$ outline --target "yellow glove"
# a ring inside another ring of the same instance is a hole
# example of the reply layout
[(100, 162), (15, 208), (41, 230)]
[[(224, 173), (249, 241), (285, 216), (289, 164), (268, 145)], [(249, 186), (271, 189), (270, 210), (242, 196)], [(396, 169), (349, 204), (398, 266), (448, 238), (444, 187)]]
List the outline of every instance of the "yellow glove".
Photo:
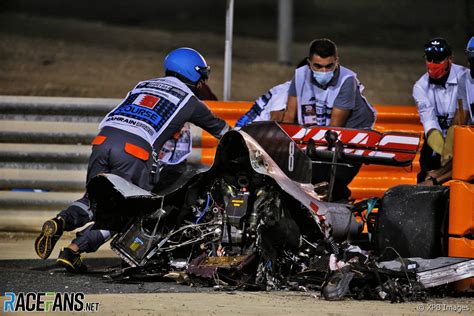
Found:
[(441, 165), (444, 166), (452, 159), (453, 155), (454, 135), (454, 126), (450, 126), (447, 132), (447, 134), (443, 148), (441, 155)]
[(441, 155), (442, 154), (445, 143), (445, 141), (442, 134), (440, 130), (436, 129), (432, 129), (429, 133), (427, 140), (429, 146), (437, 153)]

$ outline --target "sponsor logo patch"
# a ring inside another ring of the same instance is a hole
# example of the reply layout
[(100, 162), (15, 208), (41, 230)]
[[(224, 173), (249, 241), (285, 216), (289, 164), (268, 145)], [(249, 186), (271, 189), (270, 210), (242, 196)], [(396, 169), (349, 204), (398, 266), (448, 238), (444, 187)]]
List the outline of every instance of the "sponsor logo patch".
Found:
[(156, 96), (144, 94), (139, 94), (133, 103), (135, 105), (137, 105), (145, 107), (151, 109), (153, 109), (160, 100), (160, 98)]

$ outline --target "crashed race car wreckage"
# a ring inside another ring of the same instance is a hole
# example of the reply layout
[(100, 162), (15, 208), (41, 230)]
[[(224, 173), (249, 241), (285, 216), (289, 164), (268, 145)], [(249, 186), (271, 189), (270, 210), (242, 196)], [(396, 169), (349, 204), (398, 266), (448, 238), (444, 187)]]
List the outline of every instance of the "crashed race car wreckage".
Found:
[[(189, 164), (165, 168), (160, 175), (160, 184), (150, 193), (115, 175), (101, 174), (90, 181), (87, 189), (96, 218), (95, 227), (118, 232), (110, 246), (127, 264), (110, 272), (106, 277), (118, 281), (170, 278), (182, 283), (228, 289), (263, 290), (320, 290), (325, 299), (334, 300), (350, 297), (362, 299), (385, 299), (394, 302), (423, 299), (432, 292), (449, 283), (474, 276), (474, 259), (448, 258), (444, 251), (439, 226), (444, 225), (443, 216), (447, 200), (445, 187), (400, 186), (390, 189), (381, 200), (370, 199), (353, 204), (325, 202), (331, 194), (331, 184), (322, 187), (310, 183), (312, 168), (318, 168), (318, 158), (330, 158), (334, 169), (341, 163), (361, 162), (403, 166), (411, 164), (420, 143), (419, 134), (374, 132), (337, 128), (304, 128), (272, 122), (259, 122), (225, 134), (219, 143), (212, 168)], [(421, 230), (431, 232), (430, 238), (418, 239)], [(412, 221), (399, 220), (406, 215), (414, 216)], [(369, 233), (363, 233), (364, 224)]]

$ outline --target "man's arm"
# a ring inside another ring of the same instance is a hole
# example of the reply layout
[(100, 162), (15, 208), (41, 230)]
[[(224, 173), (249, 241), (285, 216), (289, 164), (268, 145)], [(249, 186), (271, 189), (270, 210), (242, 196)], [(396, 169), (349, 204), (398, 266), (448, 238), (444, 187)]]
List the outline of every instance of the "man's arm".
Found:
[(420, 118), (421, 123), (423, 124), (425, 134), (428, 138), (430, 132), (431, 134), (433, 129), (441, 131), (441, 128), (438, 121), (436, 114), (436, 110), (434, 105), (430, 104), (430, 102), (426, 95), (425, 91), (416, 83), (413, 88), (413, 92), (412, 94), (416, 104)]
[(340, 127), (344, 127), (351, 113), (355, 106), (356, 98), (356, 89), (358, 89), (357, 80), (353, 77), (348, 77), (344, 82), (341, 87), (340, 91), (336, 98), (335, 97), (333, 108), (331, 114), (331, 118), (329, 126)]
[(416, 83), (413, 88), (413, 97), (417, 106), (418, 111), (420, 118), (420, 120), (423, 125), (428, 145), (437, 153), (442, 154), (445, 142), (436, 114), (436, 110), (434, 106), (435, 105), (431, 105), (429, 100), (426, 95), (425, 91)]
[(190, 101), (195, 103), (194, 110), (189, 120), (191, 122), (205, 130), (211, 134), (215, 137), (220, 139), (229, 129), (230, 131), (230, 126), (223, 120), (215, 116), (214, 114), (205, 104), (193, 97)]
[[(289, 85), (288, 92), (287, 105), (286, 109), (282, 115), (281, 113), (281, 117), (280, 121), (287, 123), (292, 123), (297, 122), (297, 98), (296, 87), (295, 78), (293, 78)], [(275, 118), (278, 118), (280, 116), (274, 115)]]
[(351, 110), (344, 109), (336, 107), (334, 107), (331, 114), (331, 118), (329, 126), (338, 127), (344, 127), (351, 112)]
[(273, 121), (281, 122), (283, 121), (284, 113), (285, 115), (285, 110), (282, 110), (278, 111), (271, 111), (270, 114), (270, 120)]
[(235, 126), (236, 128), (240, 128), (249, 124), (253, 122), (262, 112), (262, 110), (256, 101), (249, 110), (242, 116), (238, 119)]
[(297, 97), (295, 96), (290, 96), (289, 94), (288, 98), (286, 111), (284, 113), (282, 122), (286, 123), (293, 123), (296, 121), (297, 109)]

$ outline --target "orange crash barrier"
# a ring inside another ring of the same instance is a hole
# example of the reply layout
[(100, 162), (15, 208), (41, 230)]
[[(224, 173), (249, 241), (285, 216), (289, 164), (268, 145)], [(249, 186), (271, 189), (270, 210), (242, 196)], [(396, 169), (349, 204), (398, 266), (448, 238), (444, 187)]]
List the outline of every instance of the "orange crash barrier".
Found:
[[(449, 242), (448, 247), (450, 256), (474, 258), (474, 241), (471, 239), (474, 233), (474, 184), (467, 182), (474, 180), (474, 166), (472, 163), (472, 158), (474, 154), (474, 128), (469, 126), (456, 126), (454, 132), (454, 137), (453, 168), (452, 173), (453, 181), (450, 182), (450, 194), (449, 233)], [(468, 282), (457, 284), (461, 287), (468, 288), (468, 284), (473, 289), (474, 279), (470, 278), (471, 283)]]
[(450, 236), (463, 237), (472, 234), (474, 231), (474, 185), (463, 181), (455, 180), (450, 182), (450, 202), (449, 225), (448, 231)]
[(448, 243), (448, 255), (451, 257), (459, 257), (474, 258), (474, 240), (472, 240), (465, 238), (460, 238), (450, 237)]
[(465, 181), (470, 181), (474, 180), (474, 165), (473, 161), (474, 153), (474, 127), (464, 126), (462, 127), (455, 127), (454, 132), (454, 140), (453, 163), (453, 179)]
[[(356, 199), (361, 199), (376, 196), (381, 197), (386, 190), (391, 187), (400, 184), (416, 184), (416, 175), (419, 170), (418, 158), (415, 158), (412, 168), (406, 167), (397, 167), (374, 165), (364, 165), (359, 173), (350, 186), (352, 192), (352, 196)], [(374, 105), (377, 112), (377, 119), (374, 129), (381, 132), (397, 131), (423, 134), (423, 129), (415, 106), (391, 105)], [(253, 102), (248, 102), (232, 101), (228, 102), (218, 101), (206, 101), (206, 103), (216, 115), (223, 118), (233, 127), (236, 121), (252, 106)], [(208, 165), (212, 164), (217, 144), (217, 140), (208, 133), (203, 131), (201, 137), (201, 141), (200, 145), (202, 149), (201, 162)]]

